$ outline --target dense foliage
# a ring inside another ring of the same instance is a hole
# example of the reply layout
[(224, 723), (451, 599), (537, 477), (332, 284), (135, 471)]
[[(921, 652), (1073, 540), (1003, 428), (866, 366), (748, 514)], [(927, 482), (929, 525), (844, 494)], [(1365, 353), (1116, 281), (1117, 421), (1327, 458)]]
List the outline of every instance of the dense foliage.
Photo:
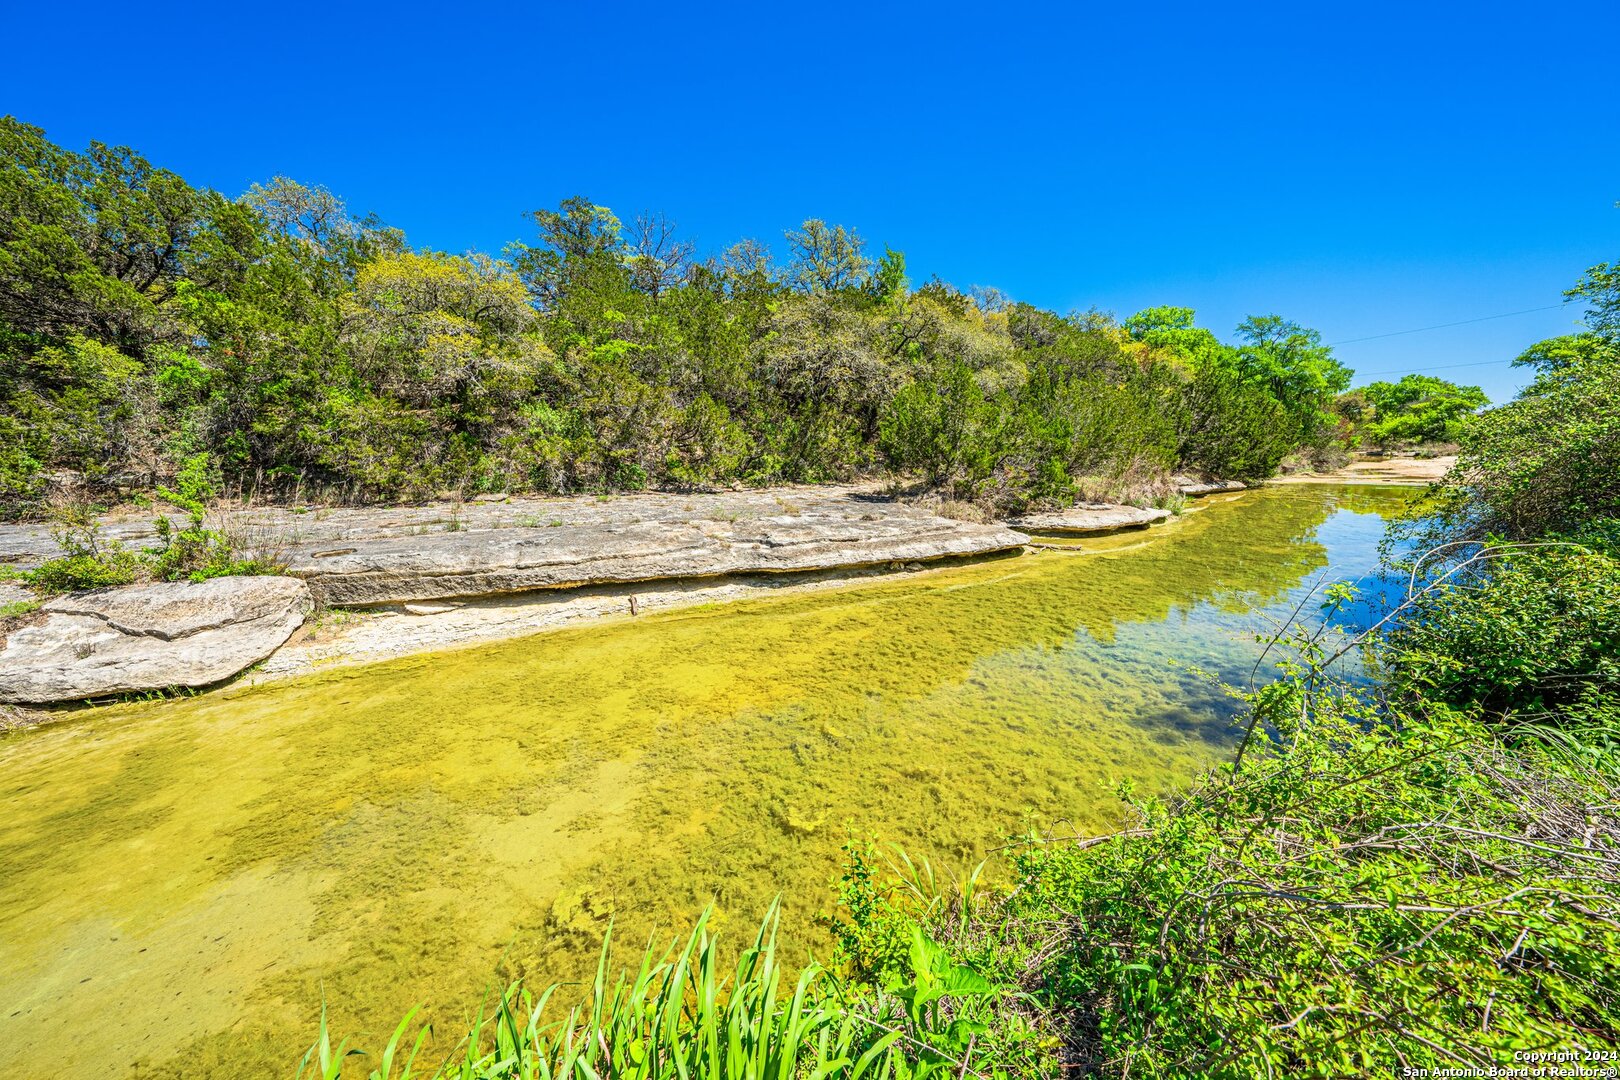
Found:
[(1455, 443), (1460, 437), (1466, 420), (1490, 401), (1479, 387), (1458, 385), (1432, 375), (1410, 374), (1394, 382), (1376, 381), (1343, 396), (1335, 404), (1335, 409), (1350, 427), (1350, 440), (1354, 443), (1378, 449), (1425, 443)]
[(128, 149), (94, 144), (83, 154), (56, 147), (36, 127), (0, 119), (0, 511), (28, 512), (70, 478), (85, 481), (97, 499), (168, 484), (195, 460), (219, 492), (359, 499), (493, 491), (554, 492), (835, 479), (885, 467), (950, 486), (957, 496), (1004, 504), (1068, 499), (1084, 489), (1150, 499), (1175, 468), (1252, 478), (1269, 475), (1287, 453), (1331, 436), (1331, 401), (1349, 379), (1314, 333), (1271, 315), (1245, 321), (1233, 346), (1194, 326), (1188, 309), (1156, 309), (1119, 324), (1097, 313), (1060, 316), (981, 290), (970, 296), (936, 280), (913, 289), (898, 251), (873, 260), (856, 232), (813, 219), (786, 235), (789, 260), (777, 267), (768, 247), (748, 240), (702, 261), (662, 216), (625, 221), (582, 198), (530, 215), (535, 235), (500, 258), (412, 249), (398, 230), (350, 214), (332, 194), (279, 177), (235, 199), (191, 186)]
[[(1390, 714), (1337, 695), (1312, 696), (1314, 714), (1287, 749), (1232, 782), (1218, 777), (1171, 808), (1144, 803), (1132, 828), (1093, 845), (1036, 844), (1014, 860), (1023, 889), (996, 919), (999, 927), (1055, 919), (1065, 928), (1059, 939), (995, 931), (975, 961), (987, 970), (1038, 963), (1031, 980), (1066, 1025), (1074, 1063), (1101, 1075), (1338, 1077), (1394, 1075), (1403, 1064), (1506, 1065), (1518, 1049), (1620, 1048), (1619, 862), (1610, 846), (1620, 837), (1613, 811), (1589, 813), (1612, 800), (1615, 788), (1504, 748), (1459, 715), (1404, 716), (1401, 729), (1389, 727)], [(1594, 857), (1582, 849), (1593, 823), (1607, 854)]]
[(1488, 716), (1580, 732), (1600, 749), (1620, 744), (1620, 563), (1613, 555), (1574, 540), (1527, 545), (1487, 544), (1425, 588), (1386, 637), (1383, 660), (1397, 685), (1424, 698), (1483, 708)]

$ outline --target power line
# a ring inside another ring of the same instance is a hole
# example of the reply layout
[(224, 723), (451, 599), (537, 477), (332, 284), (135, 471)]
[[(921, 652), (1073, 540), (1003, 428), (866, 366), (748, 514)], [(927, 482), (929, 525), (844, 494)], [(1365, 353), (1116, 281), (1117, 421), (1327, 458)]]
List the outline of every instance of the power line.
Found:
[(1566, 301), (1560, 303), (1541, 307), (1491, 315), (1427, 327), (1404, 330), (1329, 343), (1329, 347), (1362, 342), (1464, 325), (1532, 313), (1557, 309), (1567, 306), (1570, 301)]
[(1510, 359), (1482, 361), (1420, 368), (1406, 368), (1369, 372), (1355, 371), (1355, 376), (1359, 378), (1395, 374), (1421, 374), (1434, 371), (1512, 363)]

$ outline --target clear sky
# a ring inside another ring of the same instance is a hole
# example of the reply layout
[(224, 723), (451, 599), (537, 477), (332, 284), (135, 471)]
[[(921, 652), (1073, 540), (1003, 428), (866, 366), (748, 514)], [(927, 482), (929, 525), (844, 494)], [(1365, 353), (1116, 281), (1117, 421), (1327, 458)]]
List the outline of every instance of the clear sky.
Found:
[(853, 225), (874, 244), (906, 251), (913, 278), (994, 286), (1039, 306), (1130, 311), (1162, 302), (1190, 306), (1223, 337), (1246, 314), (1276, 312), (1319, 329), (1363, 378), (1428, 369), (1508, 397), (1523, 377), (1506, 364), (1527, 343), (1569, 330), (1576, 312), (1553, 310), (1368, 341), (1351, 340), (1551, 305), (1589, 264), (1620, 258), (1620, 3), (1209, 4), (553, 4), (51, 4), (0, 0), (9, 49), (0, 73), (0, 107), (77, 149), (94, 139), (131, 145), (192, 181), (233, 194), (278, 173), (330, 187), (359, 212), (374, 211), (422, 246), (495, 250), (528, 232), (521, 212), (582, 193), (622, 214), (662, 209), (707, 251), (748, 235), (779, 243), (783, 230), (812, 215)]

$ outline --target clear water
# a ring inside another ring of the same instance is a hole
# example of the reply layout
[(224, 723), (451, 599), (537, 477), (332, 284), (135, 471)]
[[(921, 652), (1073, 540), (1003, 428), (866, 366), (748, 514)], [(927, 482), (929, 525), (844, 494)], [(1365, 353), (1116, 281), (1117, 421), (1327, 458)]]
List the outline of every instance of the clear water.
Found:
[(485, 988), (518, 974), (546, 980), (584, 974), (609, 920), (631, 945), (675, 931), (708, 903), (737, 936), (781, 893), (790, 950), (822, 950), (814, 915), (829, 908), (840, 844), (852, 833), (877, 836), (946, 866), (963, 866), (1028, 826), (1100, 831), (1118, 818), (1117, 781), (1171, 790), (1231, 750), (1231, 703), (1211, 678), (1246, 679), (1266, 618), (1285, 613), (1316, 577), (1359, 578), (1374, 565), (1383, 518), (1408, 496), (1400, 489), (1296, 486), (1220, 498), (1162, 527), (1014, 558), (933, 570), (895, 581), (647, 616), (186, 700), (110, 708), (0, 743), (0, 1076), (286, 1076), (312, 1035), (324, 993), (335, 1028), (377, 1046), (407, 1008), (424, 1002), (446, 1049)]

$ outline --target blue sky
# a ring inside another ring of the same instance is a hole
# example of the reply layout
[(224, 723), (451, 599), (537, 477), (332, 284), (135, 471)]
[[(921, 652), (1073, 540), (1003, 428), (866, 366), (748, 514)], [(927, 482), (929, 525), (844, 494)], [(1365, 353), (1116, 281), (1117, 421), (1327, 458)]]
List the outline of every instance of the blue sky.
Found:
[(231, 194), (278, 173), (329, 186), (359, 211), (375, 211), (421, 246), (494, 250), (527, 233), (521, 212), (581, 193), (622, 213), (662, 209), (706, 250), (748, 235), (779, 243), (782, 230), (812, 215), (853, 225), (874, 244), (905, 250), (915, 281), (934, 273), (960, 285), (985, 284), (1045, 307), (1131, 311), (1160, 302), (1190, 306), (1223, 337), (1247, 313), (1277, 312), (1317, 328), (1364, 377), (1429, 369), (1508, 397), (1523, 378), (1506, 364), (1525, 344), (1570, 329), (1576, 312), (1555, 310), (1367, 341), (1350, 340), (1553, 304), (1586, 266), (1620, 256), (1620, 101), (1615, 89), (1620, 3), (1181, 5), (1068, 4), (530, 5), (49, 5), (5, 0), (0, 11), (14, 45), (0, 74), (0, 106), (75, 149), (93, 139), (135, 146), (158, 164)]

